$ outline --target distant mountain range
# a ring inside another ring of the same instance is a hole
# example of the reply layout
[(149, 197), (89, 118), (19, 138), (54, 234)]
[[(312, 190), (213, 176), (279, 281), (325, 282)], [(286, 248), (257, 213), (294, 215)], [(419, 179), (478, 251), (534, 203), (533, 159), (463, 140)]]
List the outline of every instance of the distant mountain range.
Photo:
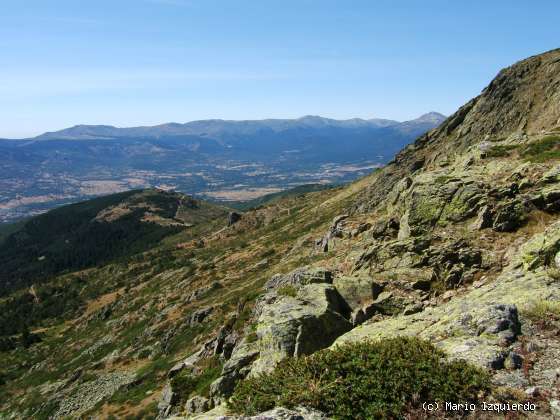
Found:
[(282, 119), (244, 120), (240, 121), (215, 119), (194, 121), (182, 124), (178, 123), (169, 123), (153, 126), (122, 128), (106, 125), (78, 125), (58, 131), (45, 133), (34, 138), (34, 140), (70, 139), (74, 140), (130, 138), (156, 138), (193, 135), (198, 136), (217, 138), (222, 138), (233, 135), (253, 135), (265, 132), (272, 132), (276, 133), (288, 130), (301, 129), (309, 129), (313, 130), (330, 128), (353, 129), (376, 129), (392, 127), (397, 130), (411, 130), (438, 125), (445, 119), (445, 115), (435, 112), (430, 112), (414, 120), (403, 122), (385, 119), (361, 119), (357, 118), (344, 120), (329, 119), (318, 116), (306, 116), (296, 119)]
[(208, 120), (191, 122), (184, 124), (172, 123), (149, 127), (120, 128), (109, 126), (80, 125), (55, 132), (46, 133), (31, 139), (13, 140), (0, 140), (0, 221), (8, 221), (35, 214), (59, 205), (89, 197), (140, 188), (160, 187), (197, 195), (209, 199), (243, 201), (304, 184), (335, 184), (351, 181), (388, 162), (403, 147), (444, 120), (444, 115), (432, 112), (414, 120), (403, 122), (379, 119), (360, 119), (338, 120), (309, 116), (291, 120), (279, 119), (247, 121)]

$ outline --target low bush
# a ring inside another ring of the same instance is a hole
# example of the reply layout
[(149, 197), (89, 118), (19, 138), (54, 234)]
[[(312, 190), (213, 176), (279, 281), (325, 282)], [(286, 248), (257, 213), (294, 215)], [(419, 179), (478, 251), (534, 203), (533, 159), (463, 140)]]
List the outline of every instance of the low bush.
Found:
[(462, 361), (447, 361), (442, 352), (429, 343), (416, 338), (400, 337), (377, 342), (363, 342), (342, 345), (333, 350), (323, 350), (309, 356), (284, 360), (270, 373), (247, 379), (238, 384), (229, 402), (229, 407), (233, 412), (251, 415), (280, 406), (290, 408), (301, 406), (317, 409), (336, 419), (377, 418), (390, 418), (401, 417), (404, 413), (420, 408), (423, 401), (475, 401), (489, 391), (489, 373)]
[(176, 393), (181, 403), (186, 402), (191, 395), (197, 395), (208, 396), (211, 383), (220, 376), (222, 369), (222, 364), (217, 358), (213, 357), (211, 358), (205, 359), (199, 367), (202, 372), (198, 375), (193, 375), (190, 371), (182, 372), (178, 375), (172, 378), (171, 383), (173, 391)]
[(280, 296), (285, 296), (296, 297), (297, 293), (297, 291), (296, 287), (290, 284), (281, 287), (277, 290), (277, 294)]
[(491, 157), (495, 158), (500, 157), (505, 157), (509, 156), (510, 152), (518, 148), (518, 145), (496, 145), (492, 147), (486, 152), (486, 157)]
[(554, 135), (548, 135), (537, 141), (530, 143), (524, 147), (521, 153), (522, 157), (532, 162), (544, 162), (553, 159), (560, 159), (560, 136)]

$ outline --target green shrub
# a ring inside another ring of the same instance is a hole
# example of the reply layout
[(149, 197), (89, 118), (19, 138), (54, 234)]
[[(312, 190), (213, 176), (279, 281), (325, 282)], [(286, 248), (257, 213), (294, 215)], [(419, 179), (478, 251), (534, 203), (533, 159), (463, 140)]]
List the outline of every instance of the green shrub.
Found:
[(553, 159), (560, 159), (560, 136), (554, 135), (548, 135), (537, 141), (530, 143), (523, 148), (521, 155), (526, 159), (532, 162), (544, 162)]
[(197, 383), (196, 377), (191, 375), (192, 374), (181, 374), (174, 377), (171, 381), (172, 388), (175, 393), (177, 393), (181, 401), (186, 401), (189, 397), (194, 391), (196, 387)]
[(374, 418), (391, 418), (400, 417), (408, 410), (417, 409), (423, 401), (475, 401), (489, 389), (489, 373), (462, 361), (446, 361), (442, 352), (429, 343), (415, 338), (401, 337), (377, 342), (364, 342), (341, 345), (334, 350), (323, 350), (310, 356), (284, 360), (270, 373), (247, 379), (238, 384), (228, 405), (232, 411), (251, 415), (279, 406), (291, 408), (301, 405), (319, 410), (337, 419)]
[(297, 291), (296, 287), (290, 284), (281, 287), (277, 290), (277, 294), (281, 296), (285, 296), (296, 297), (297, 293)]
[(171, 383), (173, 391), (177, 393), (180, 402), (186, 402), (190, 396), (195, 394), (197, 395), (208, 396), (211, 383), (220, 376), (222, 369), (222, 365), (218, 358), (213, 357), (211, 358), (205, 359), (199, 367), (202, 372), (198, 375), (194, 375), (190, 372), (182, 372), (178, 375), (172, 378)]
[(518, 145), (495, 145), (490, 148), (486, 153), (486, 157), (490, 157), (494, 158), (501, 157), (505, 157), (509, 156), (510, 152), (518, 148)]

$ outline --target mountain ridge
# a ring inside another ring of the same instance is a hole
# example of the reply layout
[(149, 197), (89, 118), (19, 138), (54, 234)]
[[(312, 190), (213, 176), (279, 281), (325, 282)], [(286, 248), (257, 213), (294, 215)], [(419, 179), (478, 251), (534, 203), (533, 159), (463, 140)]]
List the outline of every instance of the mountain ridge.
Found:
[[(429, 112), (415, 119), (401, 122), (394, 120), (374, 118), (370, 119), (353, 118), (344, 120), (340, 120), (311, 115), (307, 115), (296, 119), (231, 120), (218, 119), (198, 120), (182, 123), (171, 122), (150, 126), (124, 127), (117, 127), (109, 125), (91, 125), (81, 124), (57, 131), (44, 133), (35, 137), (22, 140), (71, 139), (113, 138), (130, 137), (152, 137), (207, 134), (208, 129), (214, 132), (219, 129), (233, 131), (249, 127), (254, 129), (271, 128), (274, 132), (296, 127), (318, 127), (322, 126), (345, 127), (373, 127), (380, 128), (403, 124), (424, 123), (428, 122), (436, 125), (444, 120), (445, 116), (436, 112)], [(217, 128), (212, 127), (215, 124)]]
[(0, 141), (3, 163), (0, 167), (0, 221), (9, 221), (40, 212), (59, 204), (90, 196), (134, 189), (160, 186), (212, 198), (242, 200), (303, 184), (347, 182), (389, 161), (395, 153), (419, 135), (437, 126), (440, 117), (428, 114), (418, 120), (393, 124), (385, 120), (370, 122), (357, 119), (340, 121), (308, 116), (295, 120), (233, 121), (214, 120), (150, 127), (120, 129), (109, 126), (78, 126), (58, 134), (49, 134), (37, 139)]

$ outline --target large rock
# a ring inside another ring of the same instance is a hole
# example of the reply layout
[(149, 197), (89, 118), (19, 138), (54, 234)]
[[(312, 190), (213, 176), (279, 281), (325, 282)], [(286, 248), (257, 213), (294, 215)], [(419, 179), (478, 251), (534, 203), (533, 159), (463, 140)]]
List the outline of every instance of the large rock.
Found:
[[(321, 412), (303, 407), (299, 407), (292, 409), (288, 409), (280, 407), (260, 413), (254, 416), (245, 416), (229, 415), (221, 406), (219, 408), (205, 414), (187, 417), (190, 420), (329, 420), (330, 418)], [(185, 417), (174, 417), (169, 420), (185, 420)]]
[(481, 230), (492, 226), (492, 213), (489, 206), (484, 206), (479, 210), (476, 218), (474, 222), (472, 223), (471, 228), (473, 230)]
[(405, 199), (404, 206), (405, 210), (400, 222), (400, 229), (398, 235), (398, 239), (405, 239), (411, 236), (419, 236), (431, 231), (433, 227), (439, 219), (445, 206), (452, 198), (459, 187), (456, 183), (439, 185), (432, 177), (428, 179), (416, 181), (411, 188)]
[(517, 202), (511, 202), (502, 205), (497, 209), (492, 228), (499, 232), (512, 232), (522, 226), (526, 219), (524, 206)]
[[(338, 336), (350, 329), (353, 325), (348, 321), (350, 310), (332, 284), (332, 275), (330, 271), (320, 268), (301, 267), (286, 275), (274, 275), (265, 286), (266, 294), (256, 303), (252, 317), (257, 320), (256, 332), (247, 336), (235, 346), (230, 358), (224, 365), (221, 376), (211, 384), (210, 394), (216, 402), (231, 394), (237, 381), (249, 375), (271, 370), (281, 359), (310, 353), (329, 346)], [(284, 292), (285, 288), (293, 291), (294, 297)]]
[(300, 287), (295, 297), (289, 296), (278, 296), (277, 300), (269, 305), (264, 306), (258, 320), (256, 333), (258, 338), (256, 343), (259, 350), (259, 356), (251, 370), (252, 375), (271, 370), (281, 359), (309, 354), (329, 346), (337, 337), (351, 329), (352, 325), (348, 319), (349, 311), (344, 301), (333, 286), (325, 283), (312, 283)]
[(259, 356), (259, 351), (256, 345), (245, 339), (240, 342), (234, 349), (230, 359), (225, 363), (221, 373), (221, 376), (210, 385), (210, 396), (218, 403), (223, 397), (231, 395), (238, 380), (245, 378), (249, 374), (253, 361)]
[(333, 284), (339, 293), (352, 310), (362, 307), (364, 304), (372, 302), (383, 291), (384, 285), (376, 282), (372, 277), (364, 275), (357, 276), (342, 276), (335, 278)]
[[(345, 220), (349, 217), (347, 214), (343, 214), (337, 216), (334, 218), (328, 231), (321, 239), (317, 240), (316, 245), (320, 248), (322, 252), (327, 252), (330, 247), (329, 245), (334, 238), (341, 238), (345, 236), (351, 236), (350, 232), (345, 232), (344, 228), (345, 224)], [(347, 235), (344, 234), (347, 233)]]

